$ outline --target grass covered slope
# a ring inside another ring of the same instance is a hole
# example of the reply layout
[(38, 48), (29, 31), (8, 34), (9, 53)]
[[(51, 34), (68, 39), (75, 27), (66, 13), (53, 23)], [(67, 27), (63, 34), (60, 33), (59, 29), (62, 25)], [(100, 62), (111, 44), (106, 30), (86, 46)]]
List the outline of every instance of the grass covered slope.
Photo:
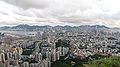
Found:
[(97, 55), (92, 56), (82, 60), (78, 59), (64, 59), (64, 57), (63, 57), (59, 60), (55, 62), (52, 63), (52, 67), (120, 67), (120, 56), (106, 56), (95, 54)]
[(112, 57), (101, 59), (88, 62), (89, 63), (84, 65), (87, 67), (120, 67), (120, 55), (119, 57), (113, 56), (115, 57)]

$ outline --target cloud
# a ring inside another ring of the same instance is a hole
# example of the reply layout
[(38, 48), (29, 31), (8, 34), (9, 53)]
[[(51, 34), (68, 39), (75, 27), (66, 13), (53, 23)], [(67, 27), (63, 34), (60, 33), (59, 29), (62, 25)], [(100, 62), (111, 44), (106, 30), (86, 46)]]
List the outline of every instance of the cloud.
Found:
[(44, 8), (48, 6), (49, 4), (49, 0), (2, 0), (5, 1), (8, 3), (13, 4), (17, 6), (21, 7), (25, 9), (30, 8)]
[[(0, 0), (0, 17), (3, 17), (1, 18), (0, 19), (0, 24), (23, 24), (21, 23), (29, 24), (33, 24), (48, 25), (46, 24), (54, 25), (58, 24), (59, 25), (80, 25), (85, 24), (83, 25), (90, 24), (101, 24), (106, 25), (111, 27), (115, 27), (115, 26), (119, 27), (119, 25), (118, 25), (120, 22), (119, 23), (120, 15), (120, 9), (116, 6), (120, 6), (119, 1), (120, 0)], [(114, 21), (114, 25), (113, 23)]]

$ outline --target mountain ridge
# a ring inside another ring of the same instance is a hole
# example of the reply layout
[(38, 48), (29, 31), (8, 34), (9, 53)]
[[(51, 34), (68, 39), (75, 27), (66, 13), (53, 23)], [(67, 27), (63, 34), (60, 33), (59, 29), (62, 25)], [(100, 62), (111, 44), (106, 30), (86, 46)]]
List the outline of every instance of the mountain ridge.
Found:
[(79, 29), (84, 29), (82, 30), (87, 29), (112, 29), (108, 27), (103, 25), (88, 25), (74, 26), (68, 26), (70, 25), (62, 26), (53, 26), (47, 25), (43, 26), (33, 25), (22, 24), (20, 25), (10, 27), (8, 26), (0, 27), (0, 30), (29, 30), (27, 31), (38, 29), (45, 29), (43, 30), (48, 29), (57, 29), (55, 30), (59, 29), (66, 30)]

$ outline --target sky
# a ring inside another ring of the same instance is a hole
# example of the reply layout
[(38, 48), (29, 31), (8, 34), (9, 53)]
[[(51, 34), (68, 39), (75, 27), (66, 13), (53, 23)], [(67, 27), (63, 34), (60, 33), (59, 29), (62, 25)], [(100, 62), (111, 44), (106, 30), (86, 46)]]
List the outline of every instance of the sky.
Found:
[(0, 0), (0, 26), (9, 25), (9, 26), (21, 24), (38, 25), (50, 25), (52, 26), (61, 25), (65, 26), (64, 25), (76, 26), (83, 25), (105, 25), (109, 27), (120, 27), (120, 0)]

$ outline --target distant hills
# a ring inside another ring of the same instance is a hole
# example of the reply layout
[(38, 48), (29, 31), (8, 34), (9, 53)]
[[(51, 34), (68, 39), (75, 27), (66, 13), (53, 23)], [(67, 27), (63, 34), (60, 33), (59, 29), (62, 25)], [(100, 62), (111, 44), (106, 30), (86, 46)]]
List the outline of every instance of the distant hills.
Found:
[[(35, 25), (31, 26), (26, 24), (21, 24), (23, 25), (19, 25), (11, 27), (6, 26), (2, 27), (0, 27), (1, 28), (40, 28), (43, 27), (41, 28), (46, 27), (54, 27), (52, 26), (47, 25), (45, 26), (33, 26)], [(102, 25), (83, 25), (79, 26), (73, 26), (76, 27), (81, 27), (85, 28), (85, 27), (98, 28), (109, 28), (109, 27)], [(53, 26), (56, 27), (73, 27), (71, 26)]]
[(111, 29), (109, 27), (102, 25), (88, 25), (74, 26), (53, 26), (55, 27), (47, 25), (45, 26), (34, 26), (36, 25), (31, 26), (26, 24), (21, 24), (23, 25), (19, 25), (11, 27), (3, 26), (5, 27), (0, 27), (0, 30), (29, 30), (42, 29), (56, 29), (60, 28), (61, 29), (68, 29), (66, 30), (70, 29), (74, 29), (72, 28), (77, 29)]

